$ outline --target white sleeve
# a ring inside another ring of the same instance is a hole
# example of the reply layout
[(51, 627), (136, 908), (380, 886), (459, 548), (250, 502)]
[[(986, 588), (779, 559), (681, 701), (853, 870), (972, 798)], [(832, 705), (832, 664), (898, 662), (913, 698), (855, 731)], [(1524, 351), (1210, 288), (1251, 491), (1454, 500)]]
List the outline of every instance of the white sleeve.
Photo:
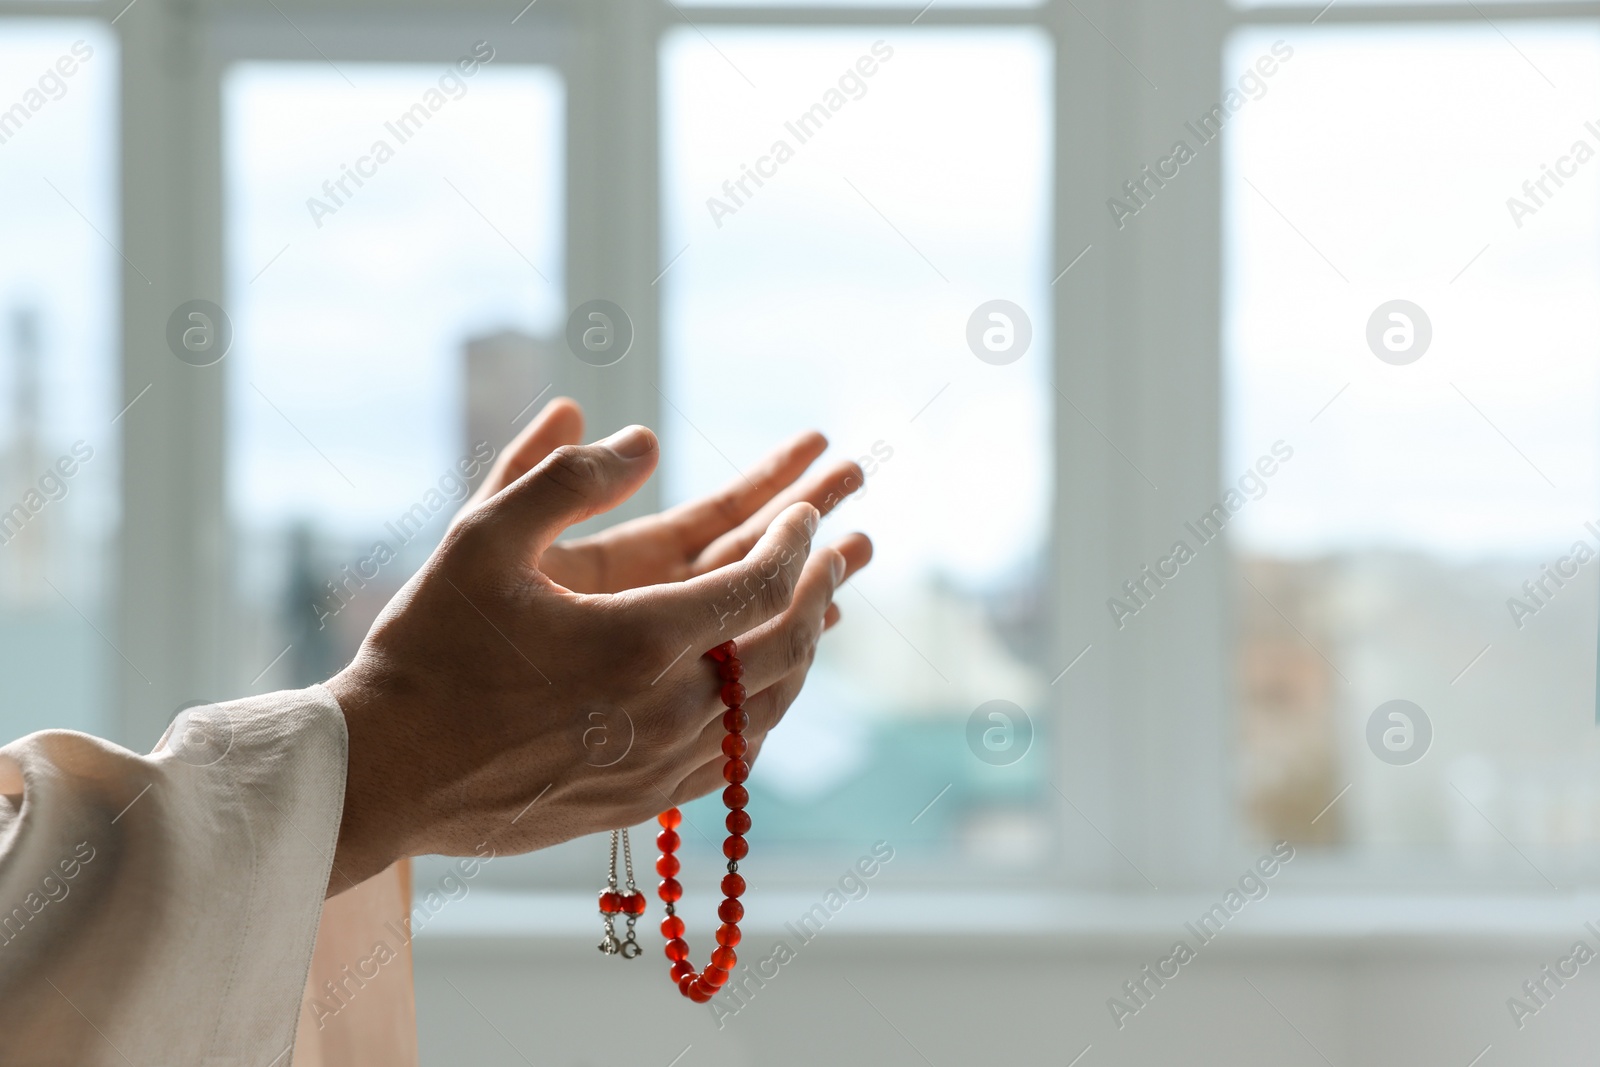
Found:
[(151, 756), (140, 756), (100, 739), (74, 732), (45, 730), (0, 748), (0, 1040), (6, 1062), (75, 1065), (233, 1065), (287, 1067), (341, 819), (348, 740), (343, 716), (329, 691), (319, 686), (191, 709), (180, 716)]

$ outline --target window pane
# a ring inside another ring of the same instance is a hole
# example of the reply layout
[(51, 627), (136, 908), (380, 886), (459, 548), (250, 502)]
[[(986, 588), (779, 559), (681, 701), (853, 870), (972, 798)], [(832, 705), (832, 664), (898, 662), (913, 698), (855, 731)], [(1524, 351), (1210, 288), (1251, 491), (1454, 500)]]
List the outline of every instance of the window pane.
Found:
[(1261, 834), (1344, 845), (1386, 863), (1426, 855), (1482, 858), (1535, 885), (1600, 840), (1600, 743), (1595, 724), (1596, 566), (1561, 559), (1600, 550), (1600, 380), (1597, 296), (1600, 289), (1600, 136), (1588, 122), (1600, 85), (1600, 36), (1586, 23), (1517, 26), (1514, 47), (1489, 25), (1239, 33), (1228, 53), (1230, 78), (1288, 36), (1294, 50), (1262, 96), (1229, 121), (1227, 168), (1229, 447), (1226, 471), (1236, 482), (1280, 441), (1294, 456), (1244, 488), (1255, 495), (1228, 527), (1238, 556), (1244, 799), (1250, 820)]
[[(916, 10), (932, 7), (928, 0), (809, 0), (798, 4), (793, 0), (695, 0), (692, 4), (674, 5), (684, 7), (741, 7), (750, 8), (773, 7), (804, 7), (827, 8), (860, 7), (880, 8), (907, 7)], [(1032, 7), (1041, 5), (1042, 0), (962, 0), (958, 3), (941, 4), (940, 7), (962, 9), (1002, 7)]]
[(459, 466), (482, 440), (498, 450), (518, 428), (512, 421), (548, 381), (549, 339), (558, 326), (563, 302), (561, 204), (562, 87), (557, 76), (543, 68), (477, 64), (470, 75), (443, 61), (436, 65), (251, 63), (232, 70), (225, 85), (228, 273), (235, 342), (226, 364), (229, 376), (229, 496), (238, 538), (240, 597), (249, 628), (236, 670), (239, 684), (262, 690), (319, 681), (348, 660), (376, 613), (430, 551), (464, 494)]
[(96, 20), (5, 20), (0, 40), (0, 201), (0, 348), (0, 740), (51, 726), (104, 733), (114, 729), (109, 713), (114, 633), (108, 603), (111, 540), (118, 519), (117, 284), (123, 263), (118, 253), (116, 108), (117, 54), (115, 38)]
[[(1307, 8), (1314, 12), (1323, 12), (1334, 7), (1334, 3), (1345, 9), (1364, 7), (1394, 7), (1401, 6), (1412, 7), (1421, 5), (1475, 9), (1472, 0), (1346, 0), (1342, 4), (1337, 0), (1249, 0), (1229, 0), (1230, 6), (1237, 9), (1250, 10), (1269, 8)], [(1512, 3), (1548, 3), (1552, 0), (1503, 0)], [(1579, 3), (1583, 0), (1553, 0), (1558, 3)]]
[[(860, 848), (863, 834), (1020, 864), (1047, 851), (1048, 821), (1042, 582), (1052, 483), (1048, 304), (1051, 53), (1033, 31), (861, 31), (676, 31), (662, 46), (665, 258), (673, 263), (662, 279), (667, 496), (680, 501), (728, 482), (786, 435), (814, 426), (830, 434), (833, 456), (859, 458), (867, 472), (864, 493), (824, 523), (824, 538), (867, 529), (878, 543), (877, 561), (840, 600), (845, 620), (825, 642), (805, 691), (764, 750), (751, 786), (765, 841)], [(968, 321), (981, 304), (1000, 297), (1015, 302), (1032, 318), (1032, 347), (1006, 366), (981, 362), (967, 346)], [(967, 744), (968, 717), (989, 700), (1007, 700), (1028, 712), (1039, 735), (1006, 751), (1005, 722), (989, 721), (1003, 767), (982, 761)], [(688, 815), (715, 827), (715, 811)]]

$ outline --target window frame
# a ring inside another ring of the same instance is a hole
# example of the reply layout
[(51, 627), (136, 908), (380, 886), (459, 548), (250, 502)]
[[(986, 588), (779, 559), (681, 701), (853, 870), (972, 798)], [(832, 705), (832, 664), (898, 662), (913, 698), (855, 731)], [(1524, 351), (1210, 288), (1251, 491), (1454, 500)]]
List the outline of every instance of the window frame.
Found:
[[(1059, 846), (1042, 879), (1061, 888), (1114, 892), (1208, 888), (1258, 851), (1242, 837), (1232, 772), (1235, 731), (1230, 565), (1225, 553), (1198, 560), (1167, 610), (1119, 633), (1109, 628), (1103, 601), (1121, 577), (1138, 571), (1142, 549), (1169, 537), (1172, 514), (1205, 510), (1222, 479), (1222, 153), (1201, 156), (1158, 215), (1116, 231), (1104, 200), (1172, 137), (1180, 116), (1216, 102), (1228, 34), (1241, 27), (1600, 19), (1600, 0), (1478, 3), (1228, 7), (1215, 0), (1047, 0), (1033, 7), (698, 6), (659, 0), (551, 0), (516, 11), (487, 0), (213, 0), (188, 6), (103, 0), (0, 0), (0, 17), (95, 16), (115, 25), (121, 49), (119, 248), (151, 278), (121, 269), (120, 407), (151, 387), (123, 432), (115, 639), (144, 675), (115, 659), (113, 739), (143, 751), (183, 701), (245, 691), (229, 673), (229, 522), (224, 491), (225, 405), (223, 379), (172, 360), (162, 341), (168, 311), (189, 298), (225, 302), (220, 90), (223, 68), (237, 60), (317, 60), (309, 36), (330, 60), (452, 61), (466, 42), (487, 36), (505, 61), (553, 63), (566, 79), (567, 302), (603, 296), (629, 308), (637, 328), (628, 377), (574, 364), (561, 388), (585, 401), (596, 425), (658, 421), (660, 230), (658, 44), (674, 25), (821, 28), (877, 25), (1038, 27), (1054, 44), (1053, 287), (1056, 479), (1050, 554), (1051, 644), (1064, 671), (1050, 687)], [(1347, 859), (1329, 858), (1309, 880), (1371, 882)], [(962, 871), (960, 880), (995, 886), (1000, 876)], [(1377, 888), (1400, 889), (1410, 876), (1383, 875)], [(656, 505), (647, 491), (625, 515)]]

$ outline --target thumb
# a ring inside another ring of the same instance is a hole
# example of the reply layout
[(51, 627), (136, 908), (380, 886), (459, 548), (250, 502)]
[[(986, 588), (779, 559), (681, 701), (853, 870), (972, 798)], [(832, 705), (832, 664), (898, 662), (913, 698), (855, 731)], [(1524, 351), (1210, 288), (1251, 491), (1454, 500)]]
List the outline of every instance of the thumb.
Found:
[(493, 496), (520, 478), (561, 445), (576, 443), (582, 440), (584, 421), (583, 409), (571, 398), (558, 397), (547, 404), (502, 452), (491, 471), (479, 488), (475, 504)]
[(524, 557), (531, 551), (536, 559), (568, 527), (618, 506), (632, 496), (654, 472), (659, 455), (657, 439), (649, 429), (635, 424), (589, 446), (563, 445), (486, 504), (485, 525), (493, 529), (497, 540), (508, 539), (512, 550)]

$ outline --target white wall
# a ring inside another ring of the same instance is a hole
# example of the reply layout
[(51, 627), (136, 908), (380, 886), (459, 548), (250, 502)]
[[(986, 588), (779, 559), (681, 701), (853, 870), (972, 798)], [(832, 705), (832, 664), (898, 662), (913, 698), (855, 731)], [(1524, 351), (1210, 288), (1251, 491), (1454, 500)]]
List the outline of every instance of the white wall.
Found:
[[(600, 958), (586, 928), (560, 934), (538, 916), (510, 931), (475, 921), (466, 902), (448, 925), (442, 919), (417, 940), (417, 984), (423, 1064), (539, 1065), (667, 1067), (689, 1045), (682, 1066), (852, 1064), (1067, 1064), (1095, 1065), (1326, 1064), (1368, 1067), (1477, 1064), (1592, 1064), (1600, 1019), (1600, 964), (1584, 968), (1518, 1031), (1505, 1004), (1523, 980), (1566, 953), (1580, 936), (1600, 948), (1582, 922), (1600, 915), (1600, 901), (1576, 899), (1423, 900), (1313, 899), (1277, 896), (1242, 914), (1119, 1031), (1106, 1007), (1107, 998), (1183, 934), (1183, 916), (1204, 910), (1203, 901), (1130, 902), (1028, 898), (982, 902), (869, 898), (855, 914), (842, 913), (719, 1030), (707, 1007), (688, 1004), (670, 987), (652, 924), (646, 955), (635, 963)], [(577, 903), (526, 898), (518, 908), (576, 915)], [(765, 955), (783, 930), (771, 927), (746, 936)], [(935, 933), (940, 911), (947, 929), (972, 921), (973, 934)], [(803, 903), (773, 902), (772, 914), (800, 914)], [(703, 932), (694, 958), (707, 952)]]

